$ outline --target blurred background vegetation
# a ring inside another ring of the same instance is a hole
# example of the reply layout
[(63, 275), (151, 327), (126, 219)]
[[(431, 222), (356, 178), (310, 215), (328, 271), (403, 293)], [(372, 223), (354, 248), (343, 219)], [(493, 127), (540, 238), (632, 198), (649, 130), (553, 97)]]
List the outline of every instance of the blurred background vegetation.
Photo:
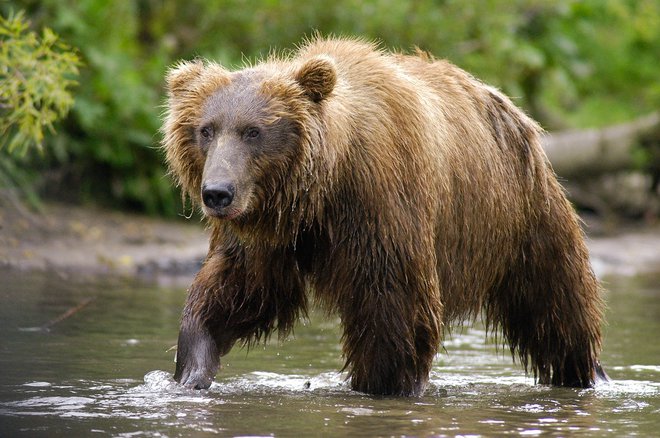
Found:
[[(180, 197), (172, 188), (158, 148), (160, 121), (164, 99), (163, 78), (167, 67), (180, 58), (211, 57), (230, 67), (240, 67), (245, 58), (254, 59), (267, 55), (272, 48), (289, 49), (314, 32), (379, 39), (386, 48), (409, 50), (416, 46), (447, 59), (505, 91), (549, 130), (577, 127), (601, 126), (625, 121), (660, 107), (660, 3), (656, 0), (338, 0), (280, 0), (144, 0), (122, 1), (92, 0), (26, 0), (0, 2), (0, 13), (4, 19), (0, 39), (0, 134), (0, 183), (37, 203), (42, 196), (171, 216), (181, 212)], [(30, 28), (11, 29), (11, 19)], [(17, 93), (25, 94), (21, 116)]]

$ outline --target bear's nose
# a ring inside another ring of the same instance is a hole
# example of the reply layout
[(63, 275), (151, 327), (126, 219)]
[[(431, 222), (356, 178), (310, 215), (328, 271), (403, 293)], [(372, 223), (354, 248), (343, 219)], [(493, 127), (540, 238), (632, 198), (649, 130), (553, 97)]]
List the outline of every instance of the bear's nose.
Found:
[(204, 203), (208, 208), (215, 209), (220, 209), (226, 207), (232, 203), (234, 197), (235, 191), (233, 184), (229, 183), (214, 183), (210, 184), (205, 184), (202, 189), (202, 198)]

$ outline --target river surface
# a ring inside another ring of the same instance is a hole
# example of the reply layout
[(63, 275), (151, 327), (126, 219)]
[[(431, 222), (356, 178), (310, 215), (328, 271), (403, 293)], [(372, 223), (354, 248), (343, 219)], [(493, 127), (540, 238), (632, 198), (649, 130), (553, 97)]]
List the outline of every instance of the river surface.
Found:
[(608, 311), (602, 362), (612, 381), (589, 390), (553, 388), (534, 384), (502, 347), (487, 341), (482, 325), (454, 329), (433, 367), (430, 386), (423, 396), (414, 398), (372, 397), (351, 391), (341, 373), (338, 321), (316, 312), (299, 324), (292, 339), (246, 350), (235, 349), (224, 359), (221, 373), (208, 391), (183, 390), (172, 381), (174, 352), (180, 312), (186, 294), (182, 288), (163, 288), (136, 283), (85, 281), (49, 275), (0, 270), (0, 437), (27, 436), (120, 436), (124, 437), (229, 436), (568, 436), (660, 436), (660, 275), (606, 278)]

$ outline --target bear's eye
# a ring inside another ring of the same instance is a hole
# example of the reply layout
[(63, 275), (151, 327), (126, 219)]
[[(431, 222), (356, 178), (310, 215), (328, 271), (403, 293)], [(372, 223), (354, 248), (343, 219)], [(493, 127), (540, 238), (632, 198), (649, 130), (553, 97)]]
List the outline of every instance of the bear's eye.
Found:
[(200, 134), (202, 138), (206, 140), (210, 140), (213, 136), (214, 134), (214, 130), (212, 126), (205, 126), (200, 129)]
[(261, 135), (261, 133), (259, 129), (255, 127), (250, 127), (245, 130), (243, 134), (244, 138), (249, 140), (253, 140), (257, 138)]

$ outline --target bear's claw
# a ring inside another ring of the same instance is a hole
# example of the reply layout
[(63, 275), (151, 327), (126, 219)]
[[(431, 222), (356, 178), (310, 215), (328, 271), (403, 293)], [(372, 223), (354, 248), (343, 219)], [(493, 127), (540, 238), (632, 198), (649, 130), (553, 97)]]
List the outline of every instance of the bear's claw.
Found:
[(182, 386), (188, 389), (200, 390), (203, 389), (208, 389), (212, 384), (214, 375), (207, 370), (198, 369), (192, 370), (184, 369), (178, 379), (175, 373), (175, 380)]

